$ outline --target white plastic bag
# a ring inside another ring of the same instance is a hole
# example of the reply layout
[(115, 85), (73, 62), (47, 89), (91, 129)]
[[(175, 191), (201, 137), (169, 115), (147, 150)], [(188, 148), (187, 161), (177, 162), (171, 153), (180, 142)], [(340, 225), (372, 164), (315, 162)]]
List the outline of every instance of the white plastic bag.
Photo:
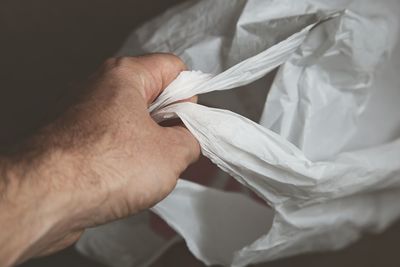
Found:
[[(152, 209), (184, 237), (192, 253), (207, 264), (242, 266), (308, 251), (340, 248), (355, 240), (365, 230), (380, 231), (400, 216), (400, 115), (397, 104), (400, 99), (400, 46), (398, 41), (400, 4), (397, 0), (375, 1), (330, 1), (326, 0), (276, 1), (253, 0), (243, 1), (193, 1), (172, 10), (141, 28), (131, 36), (121, 53), (135, 54), (140, 50), (128, 51), (133, 47), (140, 47), (142, 52), (163, 51), (180, 55), (191, 68), (210, 73), (184, 72), (165, 90), (150, 108), (152, 116), (158, 121), (178, 116), (199, 141), (204, 155), (229, 174), (264, 200), (269, 205), (262, 205), (239, 194), (227, 193), (181, 180), (172, 194)], [(271, 87), (259, 124), (232, 112), (191, 103), (171, 104), (178, 100), (207, 92), (232, 89), (245, 85), (249, 94), (264, 84), (250, 83), (261, 78), (281, 64)], [(79, 245), (84, 252), (88, 243)]]

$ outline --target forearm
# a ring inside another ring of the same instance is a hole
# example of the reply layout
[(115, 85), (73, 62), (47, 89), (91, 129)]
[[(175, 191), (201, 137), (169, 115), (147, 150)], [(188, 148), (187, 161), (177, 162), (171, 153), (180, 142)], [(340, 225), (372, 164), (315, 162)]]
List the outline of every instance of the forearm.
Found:
[[(0, 266), (12, 266), (32, 257), (44, 255), (67, 246), (76, 241), (85, 227), (92, 226), (96, 216), (95, 210), (105, 199), (97, 197), (103, 193), (98, 181), (99, 174), (94, 171), (91, 165), (93, 160), (82, 144), (78, 147), (71, 145), (67, 145), (66, 138), (58, 129), (55, 122), (25, 142), (18, 151), (11, 156), (0, 156)], [(96, 150), (92, 146), (91, 151)]]
[(28, 245), (36, 239), (35, 233), (39, 231), (39, 226), (35, 216), (32, 215), (35, 204), (31, 202), (36, 200), (34, 199), (27, 201), (21, 201), (25, 198), (29, 198), (29, 195), (24, 195), (23, 188), (26, 187), (25, 182), (19, 177), (21, 172), (9, 159), (2, 157), (4, 158), (0, 158), (0, 169), (1, 173), (0, 182), (0, 192), (1, 196), (0, 203), (0, 223), (1, 227), (0, 244), (0, 266), (9, 266), (15, 263), (24, 253)]
[(25, 155), (20, 155), (17, 157), (0, 157), (0, 224), (1, 228), (0, 243), (0, 266), (10, 266), (22, 261), (27, 258), (39, 254), (43, 247), (41, 247), (41, 239), (56, 228), (61, 227), (60, 223), (62, 219), (64, 211), (68, 206), (64, 204), (69, 200), (63, 198), (63, 196), (54, 192), (51, 188), (50, 182), (51, 168), (46, 168), (40, 161), (46, 162), (46, 166), (50, 165), (54, 162), (51, 158), (40, 155), (33, 161), (26, 159), (20, 159)]

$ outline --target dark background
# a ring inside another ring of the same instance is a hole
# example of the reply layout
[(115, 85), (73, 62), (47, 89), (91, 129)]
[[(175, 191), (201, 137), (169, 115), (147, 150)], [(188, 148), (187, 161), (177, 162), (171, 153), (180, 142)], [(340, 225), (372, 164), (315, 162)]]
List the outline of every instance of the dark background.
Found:
[[(12, 0), (0, 1), (0, 149), (6, 150), (62, 111), (62, 107), (56, 104), (58, 100), (78, 93), (73, 85), (84, 79), (103, 61), (115, 53), (132, 30), (145, 21), (163, 11), (168, 7), (183, 0), (148, 0), (144, 1), (132, 0), (82, 0), (78, 1), (40, 0), (32, 1)], [(399, 244), (400, 238), (400, 224), (397, 224), (381, 235), (369, 235), (350, 247), (341, 251), (299, 256), (262, 265), (270, 267), (275, 266), (400, 266)], [(101, 266), (82, 258), (71, 248), (52, 256), (27, 262), (23, 267), (45, 266)], [(170, 266), (203, 266), (194, 260), (183, 244), (178, 244), (170, 249), (153, 267)]]

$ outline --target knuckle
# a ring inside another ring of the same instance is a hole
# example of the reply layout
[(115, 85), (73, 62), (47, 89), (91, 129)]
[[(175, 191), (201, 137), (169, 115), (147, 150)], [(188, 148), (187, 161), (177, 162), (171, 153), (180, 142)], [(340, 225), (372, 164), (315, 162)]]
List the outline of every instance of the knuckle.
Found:
[(117, 58), (115, 57), (111, 57), (107, 58), (103, 63), (102, 66), (106, 68), (111, 68), (116, 64)]
[(186, 66), (182, 59), (178, 56), (174, 54), (170, 53), (166, 53), (162, 54), (158, 54), (161, 55), (164, 60), (164, 64), (170, 67), (175, 67), (179, 69), (186, 69)]
[(130, 58), (128, 57), (114, 57), (106, 60), (103, 64), (103, 68), (105, 72), (106, 75), (110, 77), (120, 79), (124, 79), (131, 75), (131, 71), (132, 63)]
[(173, 59), (176, 63), (176, 64), (181, 66), (184, 69), (186, 69), (186, 66), (183, 60), (178, 56), (173, 54), (169, 54)]

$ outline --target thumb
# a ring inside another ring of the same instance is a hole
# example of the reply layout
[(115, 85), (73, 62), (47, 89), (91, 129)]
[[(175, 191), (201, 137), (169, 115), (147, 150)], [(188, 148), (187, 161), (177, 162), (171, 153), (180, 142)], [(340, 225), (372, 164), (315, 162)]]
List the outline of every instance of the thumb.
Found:
[(191, 164), (198, 160), (200, 155), (200, 145), (196, 139), (184, 125), (181, 123), (174, 126), (166, 127), (162, 128), (164, 135), (168, 141), (168, 146), (166, 149), (166, 155), (169, 159), (174, 161), (174, 164), (177, 164), (177, 168), (178, 175), (182, 172)]
[(152, 103), (165, 88), (178, 76), (180, 72), (186, 69), (186, 67), (182, 60), (178, 57), (172, 54), (162, 53), (155, 53), (132, 58), (132, 65), (138, 64), (140, 67), (137, 72), (141, 77), (142, 85), (139, 89), (141, 90), (142, 95), (148, 106)]

